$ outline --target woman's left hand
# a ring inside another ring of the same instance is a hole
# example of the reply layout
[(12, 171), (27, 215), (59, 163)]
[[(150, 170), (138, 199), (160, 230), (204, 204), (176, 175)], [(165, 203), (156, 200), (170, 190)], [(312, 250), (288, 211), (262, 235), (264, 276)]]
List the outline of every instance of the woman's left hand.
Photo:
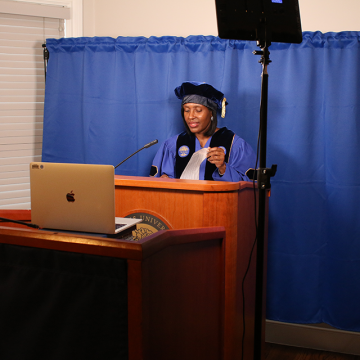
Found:
[(210, 163), (215, 164), (215, 165), (218, 169), (220, 174), (224, 174), (226, 169), (225, 156), (225, 154), (224, 149), (217, 147), (212, 147), (214, 148), (209, 148), (209, 150), (207, 154), (207, 159)]

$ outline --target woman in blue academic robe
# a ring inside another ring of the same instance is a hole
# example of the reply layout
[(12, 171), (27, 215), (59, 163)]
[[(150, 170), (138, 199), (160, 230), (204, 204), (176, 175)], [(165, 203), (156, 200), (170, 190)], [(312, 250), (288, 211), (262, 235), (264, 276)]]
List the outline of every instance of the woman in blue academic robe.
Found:
[(224, 94), (208, 84), (195, 82), (185, 82), (175, 89), (176, 96), (182, 100), (181, 113), (187, 131), (170, 138), (161, 145), (153, 161), (150, 175), (157, 177), (226, 181), (236, 182), (249, 179), (245, 173), (250, 168), (255, 168), (256, 157), (250, 145), (226, 127), (217, 128), (217, 111), (221, 109), (224, 118), (226, 101)]

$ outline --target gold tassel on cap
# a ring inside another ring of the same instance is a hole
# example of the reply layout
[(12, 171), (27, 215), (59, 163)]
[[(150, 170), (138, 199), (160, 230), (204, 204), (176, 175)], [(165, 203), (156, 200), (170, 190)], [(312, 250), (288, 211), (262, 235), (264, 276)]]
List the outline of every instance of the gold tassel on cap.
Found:
[(223, 118), (225, 117), (226, 109), (226, 98), (224, 97), (222, 101), (222, 105), (221, 116)]

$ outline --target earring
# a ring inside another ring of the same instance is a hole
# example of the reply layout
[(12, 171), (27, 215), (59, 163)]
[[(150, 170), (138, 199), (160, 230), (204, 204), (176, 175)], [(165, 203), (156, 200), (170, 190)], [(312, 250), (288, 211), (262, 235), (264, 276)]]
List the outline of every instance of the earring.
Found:
[(214, 119), (212, 115), (211, 117), (211, 121), (215, 120)]

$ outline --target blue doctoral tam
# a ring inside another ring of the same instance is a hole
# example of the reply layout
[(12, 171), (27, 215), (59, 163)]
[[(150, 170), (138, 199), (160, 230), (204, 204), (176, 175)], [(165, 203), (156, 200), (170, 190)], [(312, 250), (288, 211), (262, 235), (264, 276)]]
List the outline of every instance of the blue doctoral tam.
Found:
[(188, 81), (183, 83), (178, 87), (174, 90), (177, 97), (182, 100), (182, 105), (189, 103), (197, 103), (205, 106), (214, 110), (221, 109), (225, 113), (225, 105), (227, 105), (226, 99), (223, 93), (216, 89), (212, 85), (202, 82), (198, 82)]

